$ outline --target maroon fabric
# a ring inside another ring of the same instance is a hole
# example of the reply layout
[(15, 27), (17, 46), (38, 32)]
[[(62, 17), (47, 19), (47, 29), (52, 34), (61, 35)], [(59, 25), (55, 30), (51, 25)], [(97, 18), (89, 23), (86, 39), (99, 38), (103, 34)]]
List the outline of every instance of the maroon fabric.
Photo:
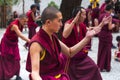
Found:
[[(107, 69), (105, 70), (110, 71), (111, 65), (111, 53), (112, 41), (112, 37), (111, 30), (108, 29), (108, 25), (105, 25), (102, 29), (100, 33), (98, 34), (99, 40), (98, 54), (97, 64), (102, 72), (103, 69)], [(101, 21), (104, 16), (108, 16), (111, 14), (105, 13), (103, 15), (102, 13), (99, 19)]]
[(1, 41), (1, 56), (8, 57), (10, 57), (14, 59), (15, 60), (20, 60), (20, 56), (18, 46), (18, 42), (11, 42), (10, 39), (9, 41), (5, 35), (4, 35)]
[[(60, 78), (54, 78), (56, 77), (45, 75), (41, 77), (43, 77), (42, 80), (69, 80), (69, 77), (65, 74), (63, 73)], [(33, 80), (31, 76), (31, 75), (30, 73), (29, 78), (31, 80)]]
[(20, 26), (19, 22), (20, 21), (16, 19), (16, 20), (11, 23), (7, 28), (5, 33), (1, 40), (1, 48), (0, 63), (0, 78), (3, 78), (1, 79), (0, 80), (8, 80), (15, 75), (19, 75), (20, 67), (20, 61), (19, 63), (20, 59), (20, 56), (18, 46), (18, 38), (17, 34), (13, 31), (11, 31), (12, 24), (13, 25), (17, 25), (21, 32), (23, 28), (23, 26)]
[(94, 19), (98, 19), (99, 17), (100, 11), (99, 7), (97, 7), (93, 9), (92, 12), (92, 24), (94, 27)]
[(28, 38), (30, 39), (36, 34), (36, 30), (35, 30), (38, 25), (36, 24), (32, 17), (32, 10), (29, 10), (26, 15), (27, 15), (28, 19), (28, 27), (29, 31)]
[(100, 13), (104, 13), (105, 12), (106, 4), (107, 3), (103, 3), (100, 8)]
[[(54, 42), (54, 49), (51, 44), (52, 44), (52, 42), (48, 34), (42, 29), (40, 29), (40, 30), (32, 39), (30, 44), (33, 42), (37, 42), (46, 50), (46, 54), (43, 60), (41, 61), (40, 62), (40, 76), (41, 76), (43, 80), (58, 80), (60, 79), (55, 79), (54, 76), (58, 74), (63, 74), (63, 68), (64, 70), (63, 66), (64, 68), (63, 62), (63, 58), (61, 54), (60, 56), (60, 52), (61, 50), (60, 45), (57, 38), (56, 39), (55, 35), (52, 35), (52, 38)], [(27, 64), (26, 63), (26, 68), (30, 73), (31, 71), (31, 64), (30, 53), (28, 53)], [(65, 79), (68, 80), (70, 79)], [(61, 78), (60, 80), (62, 80)]]
[(88, 8), (87, 10), (86, 8), (86, 18), (84, 22), (88, 28), (90, 26), (89, 23), (88, 16), (89, 18), (88, 14), (89, 12), (91, 16), (91, 12), (92, 10)]
[[(100, 73), (97, 66), (93, 61), (94, 60), (92, 60), (87, 56), (87, 52), (84, 51), (88, 49), (87, 48), (83, 48), (83, 50), (82, 50), (78, 53), (72, 58), (70, 59), (70, 63), (68, 67), (68, 73), (71, 79), (72, 80), (102, 80)], [(64, 39), (66, 38), (63, 38), (63, 42), (68, 46), (70, 47), (76, 44), (84, 38), (86, 33), (86, 30), (85, 31), (84, 28), (86, 29), (86, 26), (85, 27), (83, 23), (81, 23), (80, 26), (80, 36), (82, 37), (79, 37), (76, 29), (76, 26), (74, 26), (74, 28), (72, 32), (68, 38)], [(66, 60), (66, 57), (65, 58)]]
[(6, 57), (0, 56), (0, 80), (10, 80), (10, 78), (11, 78), (15, 75), (19, 75), (20, 69), (20, 61), (18, 60), (14, 60), (14, 58), (10, 57)]
[(88, 56), (86, 58), (81, 61), (82, 60), (75, 60), (77, 59), (71, 60), (69, 68), (68, 73), (71, 79), (72, 80), (102, 80), (100, 73), (97, 66), (92, 59)]
[(28, 19), (28, 27), (37, 27), (37, 25), (34, 21), (32, 17), (32, 10), (29, 10), (26, 15), (27, 15)]
[(14, 32), (16, 31), (11, 31), (11, 28), (13, 25), (17, 25), (20, 31), (24, 30), (23, 29), (23, 26), (21, 26), (19, 20), (17, 19), (15, 20), (8, 26), (6, 30), (5, 35), (9, 40), (13, 42), (17, 42), (18, 41), (18, 37), (16, 33)]
[[(80, 33), (78, 33), (77, 28), (77, 26), (75, 25), (70, 35), (66, 38), (62, 37), (63, 44), (64, 42), (68, 47), (72, 47), (73, 46), (83, 39), (85, 37), (86, 33), (86, 25), (85, 27), (84, 23), (80, 23), (79, 25), (80, 31)], [(84, 52), (84, 47), (83, 50), (82, 50), (73, 57), (74, 58), (75, 57), (81, 59), (82, 59), (88, 55), (85, 53)], [(67, 23), (73, 22), (72, 21), (73, 19), (71, 19), (66, 22)], [(86, 49), (86, 48), (85, 47), (85, 49)]]

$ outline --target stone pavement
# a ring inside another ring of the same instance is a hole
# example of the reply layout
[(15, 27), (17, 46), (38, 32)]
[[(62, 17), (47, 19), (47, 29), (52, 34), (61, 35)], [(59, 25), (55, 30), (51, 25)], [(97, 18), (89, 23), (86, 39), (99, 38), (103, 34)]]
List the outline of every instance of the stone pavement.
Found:
[[(112, 68), (110, 72), (101, 72), (101, 73), (103, 80), (120, 80), (120, 62), (118, 62), (114, 61), (113, 56), (114, 53), (116, 49), (112, 49), (112, 60), (111, 64)], [(23, 79), (24, 80), (29, 80), (28, 77), (29, 72), (28, 72), (25, 70), (26, 60), (28, 52), (23, 46), (25, 42), (23, 40), (19, 39), (19, 46), (20, 50), (21, 62), (20, 60), (21, 64), (21, 69), (20, 74)], [(89, 52), (89, 56), (96, 62), (97, 58), (98, 44), (98, 38), (97, 37), (93, 37), (92, 40), (92, 51)], [(113, 33), (113, 42), (116, 47), (117, 45), (117, 43), (115, 39), (116, 39), (116, 36), (120, 35), (120, 33)], [(5, 30), (6, 29), (1, 29), (0, 27), (0, 41), (1, 39), (1, 38)], [(23, 33), (26, 37), (28, 33), (29, 32), (24, 31), (23, 30)], [(15, 75), (14, 77), (10, 80), (15, 80)]]

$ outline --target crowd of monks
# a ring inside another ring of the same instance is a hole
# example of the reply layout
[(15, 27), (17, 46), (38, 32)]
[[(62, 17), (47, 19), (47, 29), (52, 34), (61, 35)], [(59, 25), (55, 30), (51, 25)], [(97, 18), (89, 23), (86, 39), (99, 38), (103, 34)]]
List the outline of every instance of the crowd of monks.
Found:
[[(100, 7), (99, 4), (99, 0), (90, 0), (90, 4), (86, 10), (84, 7), (78, 6), (74, 8), (73, 9), (72, 15), (70, 19), (65, 22), (65, 24), (62, 24), (62, 14), (59, 10), (54, 7), (46, 7), (43, 11), (41, 15), (37, 12), (37, 5), (33, 4), (34, 5), (31, 5), (30, 9), (26, 14), (22, 14), (20, 15), (9, 24), (1, 40), (0, 45), (0, 80), (10, 80), (15, 74), (16, 76), (16, 80), (22, 80), (22, 79), (19, 74), (20, 72), (20, 55), (18, 45), (18, 40), (19, 36), (22, 40), (26, 41), (25, 47), (26, 47), (28, 51), (28, 55), (26, 60), (26, 69), (29, 73), (30, 71), (29, 78), (31, 80), (102, 80), (102, 76), (101, 76), (100, 72), (110, 72), (111, 70), (111, 59), (112, 37), (112, 32), (118, 30), (119, 32), (120, 20), (120, 4), (119, 0), (105, 0), (105, 1)], [(91, 49), (91, 39), (93, 36), (97, 36), (99, 40), (97, 58), (97, 65), (88, 55), (88, 54)], [(23, 35), (22, 32), (25, 25), (29, 26), (28, 27), (28, 38)], [(64, 27), (62, 33), (62, 40), (59, 40), (56, 34), (57, 33), (58, 33), (62, 26)], [(39, 25), (35, 22), (40, 19), (42, 24), (39, 31), (37, 32), (36, 33), (36, 29)], [(117, 37), (118, 42), (120, 41)]]

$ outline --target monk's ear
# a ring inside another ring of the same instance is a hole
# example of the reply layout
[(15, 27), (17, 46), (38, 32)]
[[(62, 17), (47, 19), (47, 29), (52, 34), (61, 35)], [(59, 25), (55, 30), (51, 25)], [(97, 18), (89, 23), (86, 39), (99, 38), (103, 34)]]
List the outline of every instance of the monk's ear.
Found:
[(46, 20), (46, 24), (48, 25), (52, 22), (49, 20), (50, 19)]

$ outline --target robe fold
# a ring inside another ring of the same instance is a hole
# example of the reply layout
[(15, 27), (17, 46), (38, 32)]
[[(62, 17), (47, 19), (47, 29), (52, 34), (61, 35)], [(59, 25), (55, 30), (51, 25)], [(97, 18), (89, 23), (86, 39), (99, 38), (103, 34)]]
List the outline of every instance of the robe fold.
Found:
[[(71, 80), (102, 80), (100, 73), (97, 66), (91, 58), (90, 60), (90, 57), (86, 54), (88, 53), (88, 49), (86, 47), (86, 46), (72, 58), (70, 59), (69, 66), (67, 66), (68, 68), (68, 73), (70, 77)], [(76, 26), (76, 24), (74, 27), (70, 35), (66, 38), (63, 37), (62, 41), (69, 47), (73, 46), (79, 42), (85, 37), (86, 31), (86, 26), (82, 23), (79, 24), (80, 32), (78, 33)], [(73, 21), (71, 20), (66, 21), (69, 23)], [(65, 59), (66, 61), (66, 56)]]
[(11, 27), (14, 25), (17, 25), (21, 32), (23, 28), (23, 26), (20, 27), (19, 19), (18, 21), (17, 19), (11, 23), (7, 28), (5, 33), (2, 38), (1, 43), (1, 47), (0, 62), (0, 80), (8, 80), (14, 76), (15, 75), (19, 75), (20, 67), (20, 56), (18, 46), (18, 37), (16, 33), (14, 32), (16, 31), (11, 31)]
[[(38, 42), (43, 48), (45, 51), (45, 55), (43, 59), (41, 60), (40, 61), (40, 75), (42, 78), (42, 80), (69, 80), (69, 77), (65, 74), (63, 70), (64, 70), (64, 64), (63, 60), (64, 60), (61, 54), (60, 55), (61, 49), (61, 48), (58, 40), (55, 35), (52, 35), (52, 37), (54, 44), (53, 43), (54, 47), (53, 49), (52, 44), (52, 42), (50, 38), (46, 32), (42, 29), (40, 29), (40, 30), (32, 39), (30, 43), (30, 45), (34, 42)], [(31, 62), (30, 53), (28, 53), (27, 63), (26, 66), (26, 70), (30, 72), (31, 72)], [(59, 75), (59, 77), (55, 78), (55, 77)]]

